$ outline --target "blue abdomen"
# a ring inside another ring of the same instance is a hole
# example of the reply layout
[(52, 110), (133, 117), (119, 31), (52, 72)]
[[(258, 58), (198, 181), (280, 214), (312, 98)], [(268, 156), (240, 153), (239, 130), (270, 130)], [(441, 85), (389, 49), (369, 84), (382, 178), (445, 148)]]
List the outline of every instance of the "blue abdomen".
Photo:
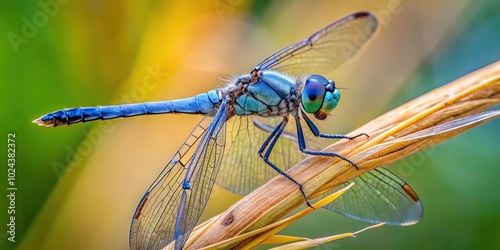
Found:
[(222, 98), (219, 90), (212, 90), (208, 92), (200, 94), (193, 97), (178, 100), (142, 103), (130, 104), (126, 104), (110, 106), (85, 107), (64, 109), (49, 113), (37, 119), (33, 122), (43, 126), (49, 126), (70, 125), (76, 123), (97, 120), (106, 120), (121, 117), (129, 117), (141, 115), (155, 114), (176, 113), (203, 114), (209, 113)]

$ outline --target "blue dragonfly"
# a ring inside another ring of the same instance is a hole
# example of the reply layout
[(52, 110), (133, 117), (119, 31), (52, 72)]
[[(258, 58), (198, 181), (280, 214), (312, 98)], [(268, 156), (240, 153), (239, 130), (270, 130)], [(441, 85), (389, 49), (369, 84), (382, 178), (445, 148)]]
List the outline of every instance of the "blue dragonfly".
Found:
[[(246, 194), (278, 174), (295, 183), (305, 199), (305, 203), (310, 206), (309, 200), (300, 183), (285, 171), (307, 155), (313, 155), (337, 157), (356, 168), (356, 164), (343, 156), (330, 152), (321, 152), (314, 140), (318, 138), (335, 139), (353, 139), (367, 134), (351, 136), (321, 133), (313, 120), (325, 120), (337, 105), (341, 96), (333, 80), (327, 80), (322, 74), (328, 74), (356, 53), (374, 33), (378, 24), (376, 18), (368, 12), (359, 12), (347, 16), (323, 28), (308, 38), (280, 50), (259, 63), (247, 74), (235, 77), (224, 87), (184, 99), (145, 103), (63, 109), (45, 115), (33, 121), (39, 125), (52, 127), (90, 121), (142, 115), (173, 113), (200, 114), (204, 116), (148, 189), (140, 201), (133, 216), (130, 232), (130, 248), (135, 249), (160, 249), (169, 245), (181, 250), (205, 208), (214, 183), (238, 194)], [(336, 189), (342, 188), (352, 182), (357, 183), (351, 190), (329, 205), (328, 209), (353, 218), (374, 223), (383, 222), (394, 225), (412, 225), (420, 220), (423, 210), (419, 198), (405, 181), (382, 167), (361, 175)], [(294, 117), (295, 129), (287, 127), (290, 117)], [(302, 126), (302, 120), (308, 126), (305, 130)]]

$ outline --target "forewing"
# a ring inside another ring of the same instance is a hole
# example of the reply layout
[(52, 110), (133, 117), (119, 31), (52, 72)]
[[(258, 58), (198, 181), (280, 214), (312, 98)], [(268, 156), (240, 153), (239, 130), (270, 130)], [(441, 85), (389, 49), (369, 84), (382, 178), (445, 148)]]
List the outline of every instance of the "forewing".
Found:
[(265, 59), (256, 66), (261, 69), (273, 69), (279, 71), (286, 72), (296, 76), (302, 75), (319, 74), (327, 74), (338, 68), (341, 64), (354, 55), (374, 33), (378, 24), (376, 18), (371, 14), (367, 12), (358, 12), (345, 17), (335, 22), (320, 30), (308, 38), (284, 48)]
[[(222, 159), (225, 143), (225, 122), (227, 118), (227, 107), (224, 102), (215, 114), (208, 114), (203, 118), (151, 186), (143, 197), (135, 212), (131, 227), (130, 243), (131, 249), (161, 249), (175, 240), (176, 249), (183, 246), (202, 213), (208, 200), (211, 191)], [(182, 185), (186, 186), (185, 179), (189, 180), (191, 189), (184, 189)]]
[(411, 225), (417, 223), (423, 215), (423, 207), (417, 195), (405, 181), (384, 168), (377, 168), (343, 184), (330, 192), (334, 192), (354, 182), (356, 184), (336, 200), (326, 206), (325, 208), (349, 217), (356, 219), (373, 223), (385, 222), (390, 225)]

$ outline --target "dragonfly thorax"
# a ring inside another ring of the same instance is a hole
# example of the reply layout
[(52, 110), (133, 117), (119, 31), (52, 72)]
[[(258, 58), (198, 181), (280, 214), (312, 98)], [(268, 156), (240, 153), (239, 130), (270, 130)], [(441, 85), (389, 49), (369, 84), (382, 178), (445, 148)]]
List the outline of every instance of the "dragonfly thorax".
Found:
[(255, 114), (266, 117), (296, 115), (299, 109), (299, 105), (297, 94), (296, 79), (283, 73), (269, 70), (255, 72), (251, 75), (245, 75), (238, 78), (231, 84), (226, 89), (234, 101), (234, 111), (236, 115), (250, 115)]

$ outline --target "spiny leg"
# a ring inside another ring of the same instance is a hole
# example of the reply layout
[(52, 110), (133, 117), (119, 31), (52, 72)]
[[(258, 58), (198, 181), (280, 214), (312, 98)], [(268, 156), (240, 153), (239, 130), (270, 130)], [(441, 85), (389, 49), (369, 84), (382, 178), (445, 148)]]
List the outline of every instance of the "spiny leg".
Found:
[[(337, 157), (347, 162), (353, 166), (357, 169), (359, 169), (356, 164), (345, 157), (336, 153), (332, 152), (311, 151), (306, 149), (306, 144), (302, 128), (300, 121), (300, 119), (297, 115), (295, 118), (296, 123), (297, 135), (298, 142), (300, 151), (305, 154), (323, 156)], [(360, 134), (353, 137), (342, 135), (337, 135), (321, 134), (315, 125), (304, 115), (304, 119), (315, 136), (318, 136), (323, 138), (344, 139), (349, 139), (351, 140), (355, 138), (367, 134)]]
[[(284, 117), (282, 122), (276, 127), (265, 141), (261, 147), (258, 152), (259, 156), (262, 157), (265, 162), (275, 170), (282, 175), (297, 185), (305, 200), (307, 205), (312, 208), (313, 208), (308, 199), (305, 193), (301, 184), (286, 173), (274, 164), (270, 162), (268, 158), (275, 144), (285, 128), (288, 121), (288, 117)], [(266, 152), (262, 155), (263, 151), (267, 148)]]

